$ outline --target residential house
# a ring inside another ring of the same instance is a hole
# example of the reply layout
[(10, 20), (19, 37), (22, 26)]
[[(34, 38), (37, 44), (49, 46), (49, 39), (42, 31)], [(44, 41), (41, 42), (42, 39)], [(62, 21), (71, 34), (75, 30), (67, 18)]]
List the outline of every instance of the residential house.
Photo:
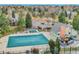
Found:
[(68, 24), (59, 23), (55, 23), (52, 27), (51, 33), (52, 35), (52, 37), (57, 37), (54, 39), (56, 40), (56, 38), (59, 38), (62, 40), (66, 40), (63, 38), (67, 37), (65, 38), (73, 37), (73, 38), (77, 36), (77, 31), (75, 31), (72, 27), (72, 25)]
[(45, 29), (53, 27), (52, 26), (52, 20), (48, 18), (33, 18), (32, 21), (32, 27), (35, 28), (41, 28), (42, 30)]

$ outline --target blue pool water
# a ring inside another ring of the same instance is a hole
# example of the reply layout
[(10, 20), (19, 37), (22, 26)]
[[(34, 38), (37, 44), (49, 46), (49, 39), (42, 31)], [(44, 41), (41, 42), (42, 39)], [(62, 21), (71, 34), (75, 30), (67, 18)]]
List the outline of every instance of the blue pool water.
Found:
[(48, 39), (42, 34), (38, 34), (36, 35), (32, 35), (20, 36), (10, 36), (8, 42), (7, 46), (8, 48), (15, 47), (28, 46), (37, 45), (48, 44)]

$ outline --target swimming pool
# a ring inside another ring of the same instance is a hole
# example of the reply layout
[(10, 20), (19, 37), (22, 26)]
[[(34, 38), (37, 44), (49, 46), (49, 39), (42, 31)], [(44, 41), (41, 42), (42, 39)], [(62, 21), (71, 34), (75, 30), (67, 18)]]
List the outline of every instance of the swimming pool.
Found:
[(24, 46), (28, 46), (39, 45), (48, 44), (48, 39), (42, 34), (35, 34), (33, 35), (29, 35), (17, 36), (10, 36), (8, 41), (7, 48), (18, 47)]

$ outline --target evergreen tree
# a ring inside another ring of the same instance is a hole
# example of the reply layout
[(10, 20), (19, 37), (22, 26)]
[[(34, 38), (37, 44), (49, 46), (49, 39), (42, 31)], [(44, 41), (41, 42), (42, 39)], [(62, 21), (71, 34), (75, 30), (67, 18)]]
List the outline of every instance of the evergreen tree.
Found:
[(65, 23), (65, 17), (66, 17), (65, 13), (62, 12), (59, 16), (59, 22), (64, 23)]
[(51, 40), (49, 41), (50, 51), (53, 55), (54, 53), (55, 44), (53, 40)]
[(26, 28), (31, 28), (32, 26), (32, 21), (31, 17), (29, 13), (27, 13), (26, 18)]
[(56, 40), (56, 47), (58, 51), (57, 52), (59, 55), (60, 49), (60, 43), (58, 37)]
[(72, 23), (73, 27), (75, 30), (79, 30), (79, 12), (74, 18)]

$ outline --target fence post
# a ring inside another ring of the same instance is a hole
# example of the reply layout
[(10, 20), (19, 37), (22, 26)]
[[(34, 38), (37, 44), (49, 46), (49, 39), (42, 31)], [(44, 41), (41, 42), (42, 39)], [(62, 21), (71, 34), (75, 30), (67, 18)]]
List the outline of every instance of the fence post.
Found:
[(77, 53), (77, 48), (75, 46), (75, 53)]
[(65, 53), (65, 46), (64, 48), (64, 55)]
[(71, 53), (71, 45), (70, 47), (70, 55)]

